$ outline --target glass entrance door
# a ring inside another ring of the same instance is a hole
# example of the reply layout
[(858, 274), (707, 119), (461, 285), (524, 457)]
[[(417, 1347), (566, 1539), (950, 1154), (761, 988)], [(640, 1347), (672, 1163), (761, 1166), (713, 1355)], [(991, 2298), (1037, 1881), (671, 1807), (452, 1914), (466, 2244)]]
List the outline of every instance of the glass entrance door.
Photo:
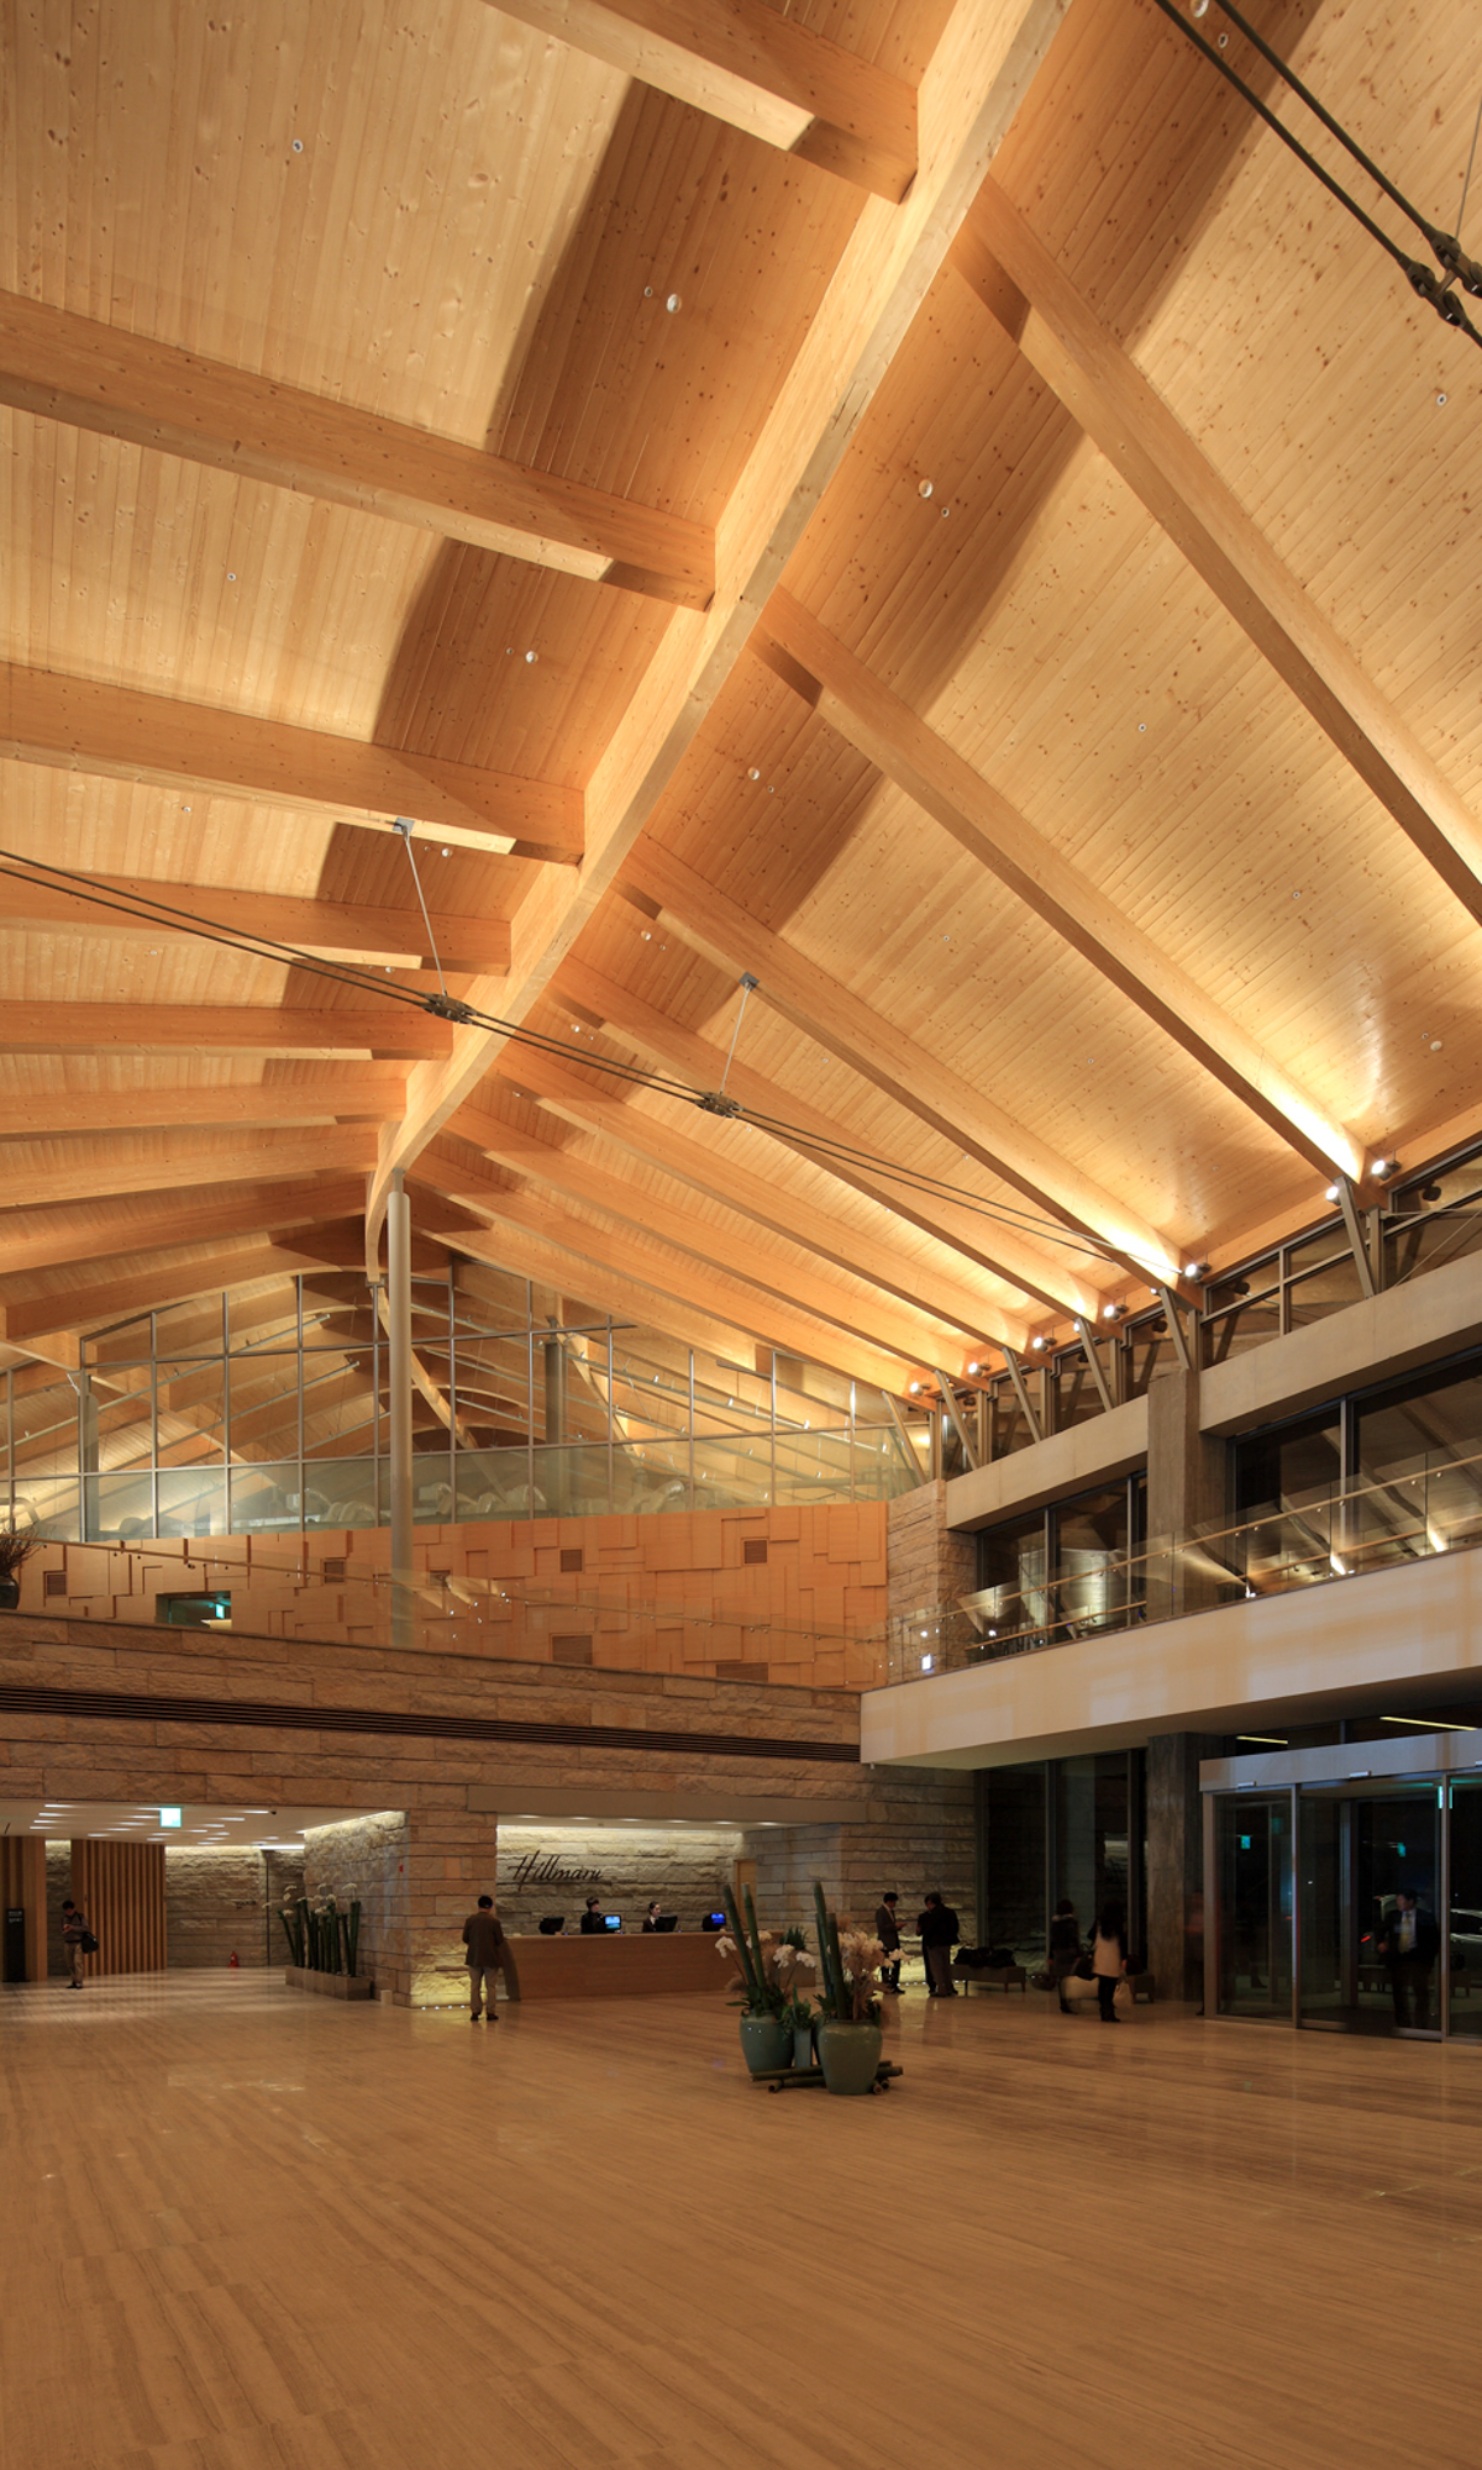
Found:
[(1222, 1800), (1218, 1813), (1217, 1853), (1219, 1868), (1218, 1946), (1219, 1952), (1218, 2011), (1222, 2014), (1292, 2020), (1292, 1857), (1289, 1794), (1268, 1800), (1232, 1796)]
[(1304, 1792), (1299, 1799), (1301, 2022), (1350, 2030), (1433, 2033), (1440, 2028), (1440, 1816), (1436, 1785), (1422, 1782), (1355, 1796)]

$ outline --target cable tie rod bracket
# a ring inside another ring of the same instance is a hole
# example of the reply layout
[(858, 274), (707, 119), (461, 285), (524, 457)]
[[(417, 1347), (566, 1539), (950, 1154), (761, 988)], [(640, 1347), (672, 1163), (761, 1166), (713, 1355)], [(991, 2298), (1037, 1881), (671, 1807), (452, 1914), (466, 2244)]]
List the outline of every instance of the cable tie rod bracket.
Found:
[(721, 1092), (704, 1092), (697, 1096), (695, 1102), (701, 1110), (723, 1118), (734, 1118), (743, 1112), (740, 1101)]

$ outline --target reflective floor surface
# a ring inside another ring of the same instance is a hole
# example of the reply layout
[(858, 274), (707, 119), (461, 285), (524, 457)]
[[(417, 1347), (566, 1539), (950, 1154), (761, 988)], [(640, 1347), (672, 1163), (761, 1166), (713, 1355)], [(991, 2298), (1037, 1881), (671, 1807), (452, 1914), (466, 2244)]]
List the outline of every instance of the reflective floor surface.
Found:
[(0, 1992), (0, 2462), (5, 2470), (451, 2470), (485, 2460), (524, 2470), (857, 2470), (862, 2462), (1031, 2469), (1064, 2459), (1120, 2470), (1476, 2464), (1482, 2445), (1475, 2302), (1482, 2251), (1482, 2053), (1213, 2023), (1154, 2008), (1111, 2030), (1034, 1995), (903, 2001), (888, 2041), (907, 2073), (883, 2100), (765, 2093), (742, 2076), (734, 2017), (719, 1996), (531, 2007), (475, 2029), (457, 2012), (420, 2015), (304, 1997), (252, 1974), (179, 1976)]

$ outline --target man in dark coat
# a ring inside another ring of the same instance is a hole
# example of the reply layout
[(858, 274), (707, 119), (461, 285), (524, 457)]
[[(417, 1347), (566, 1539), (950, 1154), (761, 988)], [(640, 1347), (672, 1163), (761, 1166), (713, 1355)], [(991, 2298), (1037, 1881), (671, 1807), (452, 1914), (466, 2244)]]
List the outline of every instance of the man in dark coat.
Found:
[(1396, 2026), (1428, 2029), (1430, 2024), (1430, 1977), (1440, 1946), (1440, 1931), (1434, 1917), (1420, 1909), (1414, 1891), (1399, 1890), (1381, 1937), (1381, 1952), (1390, 1969)]
[(477, 2025), (481, 2015), (481, 2005), (486, 2006), (487, 2022), (497, 2022), (495, 2010), (496, 1975), (504, 1960), (504, 1933), (495, 1913), (491, 1895), (479, 1896), (477, 1910), (465, 1920), (462, 1932), (470, 1983), (471, 2021)]
[(957, 1911), (946, 1906), (940, 1892), (931, 1892), (926, 1895), (925, 1909), (918, 1918), (917, 1927), (921, 1940), (926, 1967), (928, 1994), (935, 1996), (956, 1996), (957, 1990), (951, 1976), (952, 1948), (961, 1941)]

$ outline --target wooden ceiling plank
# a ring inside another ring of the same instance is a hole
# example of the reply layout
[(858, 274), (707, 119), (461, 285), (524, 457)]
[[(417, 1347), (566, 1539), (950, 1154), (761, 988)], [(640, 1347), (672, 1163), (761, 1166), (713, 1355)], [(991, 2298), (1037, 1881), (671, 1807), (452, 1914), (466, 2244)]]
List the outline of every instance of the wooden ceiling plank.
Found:
[[(633, 1297), (632, 1318), (668, 1329), (686, 1343), (705, 1343), (700, 1334), (718, 1315), (750, 1339), (835, 1368), (863, 1382), (903, 1396), (916, 1359), (899, 1358), (858, 1343), (713, 1267), (705, 1268), (671, 1254), (658, 1254), (649, 1246), (635, 1247), (630, 1239), (567, 1214), (532, 1193), (520, 1191), (471, 1197), (466, 1205), (487, 1221), (492, 1231), (487, 1248), (465, 1234), (450, 1231), (439, 1238), (451, 1248), (501, 1268), (578, 1287), (569, 1268), (552, 1273), (552, 1252), (583, 1263), (578, 1291), (594, 1303), (601, 1300), (591, 1286), (619, 1281), (625, 1296)], [(447, 1173), (456, 1192), (467, 1187), (469, 1179), (431, 1149), (421, 1154), (408, 1173), (412, 1182), (440, 1192)], [(536, 1266), (521, 1268), (522, 1257)]]
[(578, 578), (610, 584), (702, 610), (713, 591), (713, 543), (704, 526), (573, 481), (532, 470), (475, 447), (11, 292), (0, 293), (0, 401), (31, 414), (379, 516)]
[(320, 1077), (310, 1084), (262, 1082), (253, 1086), (107, 1088), (88, 1092), (48, 1091), (42, 1096), (0, 1096), (0, 1140), (20, 1140), (81, 1134), (178, 1128), (223, 1129), (236, 1125), (295, 1127), (361, 1120), (381, 1121), (399, 1111), (405, 1076), (356, 1069)]
[[(676, 612), (588, 784), (585, 803), (586, 857), (574, 885), (550, 873), (539, 877), (515, 918), (510, 983), (491, 991), (505, 1020), (524, 1021), (605, 897), (731, 676), (764, 605), (892, 366), (997, 150), (1058, 29), (1069, 0), (955, 0), (918, 93), (921, 169), (903, 206), (867, 197), (796, 358), (778, 388), (717, 529), (717, 592), (704, 619)], [(367, 1259), (374, 1257), (392, 1174), (409, 1163), (475, 1089), (504, 1041), (504, 1034), (463, 1028), (449, 1064), (412, 1074), (405, 1117), (384, 1134), (367, 1207)]]
[[(420, 911), (118, 875), (87, 875), (73, 887), (26, 873), (19, 867), (0, 866), (0, 912), (6, 926), (63, 926), (75, 932), (150, 938), (154, 942), (193, 935), (189, 918), (249, 938), (284, 944), (317, 956), (352, 956), (363, 962), (430, 971), (434, 965)], [(431, 912), (437, 957), (445, 971), (466, 974), (496, 972), (509, 966), (510, 936), (507, 920)], [(154, 904), (186, 914), (178, 921), (128, 914), (90, 897), (91, 893)]]
[(910, 85), (757, 0), (495, 0), (502, 13), (518, 19), (725, 123), (898, 204), (916, 173), (916, 97)]
[(1482, 832), (1475, 817), (1397, 709), (1366, 675), (1351, 650), (1277, 555), (1216, 470), (1095, 314), (1004, 192), (989, 177), (953, 250), (954, 263), (1025, 356), (1473, 919), (1482, 922)]
[[(213, 1183), (344, 1174), (368, 1167), (374, 1152), (374, 1134), (367, 1126), (281, 1135), (239, 1135), (230, 1142), (211, 1147), (186, 1137), (166, 1136), (143, 1157), (130, 1143), (98, 1140), (74, 1144), (50, 1144), (48, 1161), (7, 1174), (4, 1192), (6, 1210), (112, 1195), (207, 1187)], [(65, 1153), (75, 1146), (86, 1154), (74, 1158)]]
[(1364, 1149), (1170, 958), (1047, 843), (1013, 805), (785, 590), (775, 592), (752, 649), (830, 726), (937, 822), (988, 871), (1325, 1178), (1335, 1169), (1357, 1181), (1365, 1175)]
[(383, 1010), (258, 1006), (108, 1004), (57, 1004), (44, 1009), (23, 1002), (0, 1002), (0, 1052), (42, 1054), (147, 1052), (288, 1057), (337, 1055), (416, 1060), (449, 1054), (453, 1034), (446, 1023), (408, 1003), (387, 1002)]
[[(903, 1317), (879, 1294), (864, 1302), (805, 1266), (751, 1243), (745, 1226), (702, 1219), (665, 1200), (656, 1231), (654, 1196), (614, 1173), (470, 1107), (457, 1117), (457, 1136), (508, 1170), (619, 1221), (641, 1239), (659, 1232), (665, 1244), (692, 1257), (705, 1271), (721, 1268), (780, 1302), (796, 1304), (816, 1318), (919, 1367), (944, 1340), (939, 1324), (920, 1314)], [(444, 1160), (438, 1188), (465, 1205), (502, 1205), (503, 1191), (475, 1174), (456, 1180), (462, 1170)], [(733, 1201), (732, 1215), (745, 1217)]]
[(10, 663), (0, 666), (0, 757), (215, 794), (236, 794), (385, 831), (392, 817), (408, 817), (455, 844), (576, 866), (584, 849), (579, 792), (238, 712)]
[[(800, 1195), (777, 1189), (722, 1153), (722, 1118), (700, 1118), (717, 1145), (678, 1132), (615, 1095), (602, 1093), (551, 1057), (532, 1051), (505, 1050), (495, 1074), (531, 1094), (560, 1120), (616, 1145), (642, 1162), (818, 1256), (822, 1260), (971, 1339), (1021, 1348), (1028, 1342), (1027, 1325), (917, 1260), (894, 1265), (888, 1238), (848, 1226)], [(466, 1117), (460, 1114), (449, 1129), (459, 1133)]]
[(632, 854), (624, 886), (655, 910), (667, 929), (721, 969), (755, 974), (762, 999), (803, 1032), (1068, 1229), (1090, 1237), (1095, 1248), (1140, 1280), (1177, 1281), (1181, 1268), (1163, 1238), (1063, 1159), (1044, 1149), (1028, 1132), (907, 1035), (711, 886), (680, 860), (649, 842)]
[(0, 1277), (32, 1273), (93, 1260), (179, 1249), (236, 1235), (270, 1235), (358, 1216), (364, 1192), (358, 1179), (325, 1180), (308, 1190), (302, 1185), (258, 1187), (242, 1197), (194, 1204), (175, 1195), (167, 1209), (142, 1212), (123, 1199), (85, 1205), (61, 1204), (7, 1213), (0, 1220)]
[(745, 1108), (749, 1119), (771, 1118), (759, 1127), (827, 1176), (864, 1195), (1058, 1316), (1072, 1319), (1098, 1310), (1096, 1291), (1074, 1278), (1068, 1267), (1021, 1244), (1011, 1233), (944, 1200), (917, 1204), (907, 1188), (866, 1172), (837, 1153), (857, 1149), (857, 1135), (778, 1084), (722, 1051), (574, 956), (562, 968), (559, 984), (562, 1000), (627, 1041), (650, 1060), (688, 1077), (698, 1092), (725, 1086)]

